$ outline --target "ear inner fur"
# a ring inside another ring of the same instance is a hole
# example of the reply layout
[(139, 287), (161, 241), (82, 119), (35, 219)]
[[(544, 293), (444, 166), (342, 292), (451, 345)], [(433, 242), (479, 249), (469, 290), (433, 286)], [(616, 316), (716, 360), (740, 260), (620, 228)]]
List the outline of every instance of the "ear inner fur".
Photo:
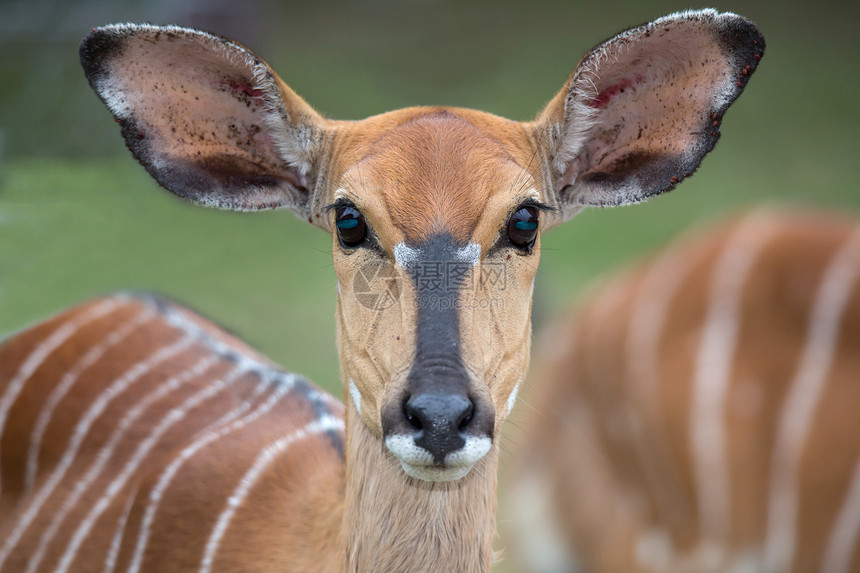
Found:
[(549, 153), (555, 176), (553, 188), (554, 203), (562, 207), (565, 220), (577, 212), (580, 205), (608, 206), (635, 203), (671, 189), (695, 171), (704, 156), (717, 144), (723, 115), (744, 88), (765, 50), (764, 39), (752, 23), (734, 14), (705, 10), (674, 14), (623, 32), (591, 50), (573, 73), (569, 82), (544, 111), (539, 129), (546, 129), (551, 143)]
[(116, 117), (129, 149), (161, 185), (184, 199), (222, 208), (250, 210), (290, 207), (303, 217), (308, 214), (310, 178), (323, 120), (280, 81), (263, 61), (240, 45), (203, 32), (175, 27), (117, 25), (94, 30), (81, 44), (81, 61), (90, 84)]

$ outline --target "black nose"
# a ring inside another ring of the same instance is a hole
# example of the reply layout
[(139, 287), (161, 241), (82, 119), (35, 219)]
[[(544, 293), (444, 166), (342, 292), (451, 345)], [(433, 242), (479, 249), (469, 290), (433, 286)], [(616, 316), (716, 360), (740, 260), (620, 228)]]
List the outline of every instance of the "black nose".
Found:
[(412, 429), (415, 443), (432, 454), (436, 463), (443, 464), (448, 453), (458, 450), (465, 445), (465, 439), (462, 434), (469, 426), (475, 416), (475, 405), (467, 396), (460, 394), (437, 394), (424, 393), (410, 397), (404, 404), (404, 414), (409, 425)]

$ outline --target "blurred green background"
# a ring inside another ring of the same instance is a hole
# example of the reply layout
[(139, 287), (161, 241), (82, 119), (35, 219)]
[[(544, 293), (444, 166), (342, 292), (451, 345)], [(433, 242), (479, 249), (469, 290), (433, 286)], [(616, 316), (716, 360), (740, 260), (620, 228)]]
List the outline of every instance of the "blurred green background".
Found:
[[(239, 40), (263, 55), (292, 87), (325, 115), (349, 120), (414, 104), (445, 104), (478, 108), (516, 119), (531, 119), (560, 87), (585, 50), (619, 30), (690, 5), (675, 1), (534, 2), (468, 2), (368, 0), (359, 2), (169, 1), (42, 1), (4, 2), (0, 8), (0, 336), (81, 300), (117, 289), (152, 289), (179, 299), (233, 330), (279, 362), (340, 395), (334, 335), (335, 282), (330, 259), (330, 237), (283, 212), (235, 214), (190, 207), (159, 189), (126, 151), (111, 116), (88, 87), (78, 64), (77, 44), (92, 26), (124, 21), (170, 23), (200, 27)], [(753, 3), (717, 2), (715, 8), (738, 12), (758, 22), (769, 45), (761, 67), (722, 125), (723, 139), (698, 173), (675, 192), (642, 206), (587, 212), (544, 238), (542, 269), (537, 284), (537, 324), (572, 299), (588, 280), (659, 246), (684, 229), (752, 204), (781, 203), (855, 211), (860, 207), (858, 141), (859, 5), (769, 1)]]

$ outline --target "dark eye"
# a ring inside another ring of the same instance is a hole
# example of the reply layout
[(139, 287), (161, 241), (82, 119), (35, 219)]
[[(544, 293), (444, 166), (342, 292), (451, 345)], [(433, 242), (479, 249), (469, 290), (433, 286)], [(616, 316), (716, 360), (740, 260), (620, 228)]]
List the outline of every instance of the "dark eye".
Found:
[(517, 247), (521, 249), (528, 249), (532, 247), (536, 239), (537, 235), (539, 216), (539, 212), (537, 208), (533, 206), (522, 206), (516, 210), (509, 220), (508, 227), (508, 235), (511, 242)]
[(367, 235), (367, 229), (364, 217), (354, 206), (344, 205), (337, 207), (335, 215), (335, 223), (339, 240), (342, 246), (349, 248), (353, 248), (359, 246), (365, 239)]

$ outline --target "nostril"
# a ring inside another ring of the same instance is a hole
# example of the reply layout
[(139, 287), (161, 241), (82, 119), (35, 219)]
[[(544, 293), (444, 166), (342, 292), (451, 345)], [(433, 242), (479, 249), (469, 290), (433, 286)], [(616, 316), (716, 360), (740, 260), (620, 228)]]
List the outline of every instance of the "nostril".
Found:
[(423, 425), (420, 419), (415, 415), (407, 410), (406, 413), (406, 417), (407, 421), (411, 427), (415, 430), (419, 430), (423, 429)]
[(459, 431), (464, 431), (468, 426), (471, 422), (474, 416), (474, 403), (470, 401), (469, 402), (467, 410), (463, 413), (462, 417), (458, 422), (457, 426)]
[(412, 396), (403, 402), (403, 413), (405, 420), (412, 430), (445, 434), (449, 433), (453, 435), (466, 430), (473, 420), (475, 415), (475, 405), (467, 396), (459, 394), (440, 395), (434, 394), (422, 394)]
[(423, 430), (423, 422), (411, 399), (407, 398), (403, 403), (403, 412), (406, 420), (413, 430)]

